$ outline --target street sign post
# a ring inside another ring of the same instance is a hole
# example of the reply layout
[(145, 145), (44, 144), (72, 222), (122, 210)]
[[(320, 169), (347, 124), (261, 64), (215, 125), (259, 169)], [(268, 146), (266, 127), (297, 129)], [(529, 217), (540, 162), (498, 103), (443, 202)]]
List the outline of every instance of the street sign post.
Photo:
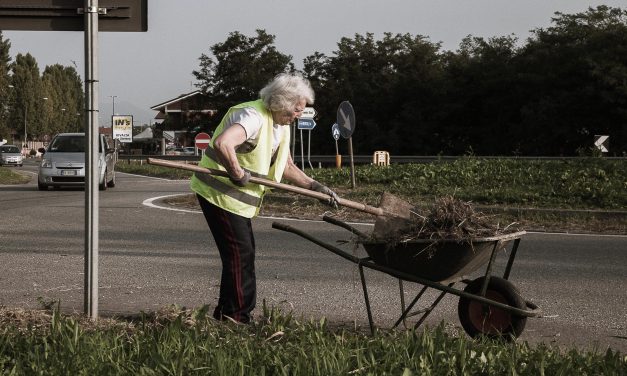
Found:
[(297, 119), (297, 127), (300, 131), (301, 145), (301, 164), (303, 172), (304, 170), (304, 165), (303, 134), (302, 130), (309, 130), (308, 145), (308, 162), (311, 168), (313, 168), (310, 161), (311, 130), (315, 129), (316, 123), (313, 118), (317, 113), (314, 108), (310, 107), (306, 107), (303, 111), (300, 118)]
[[(67, 31), (84, 31), (85, 71), (85, 129), (86, 133), (85, 174), (85, 222), (84, 293), (84, 309), (87, 316), (93, 319), (98, 318), (98, 299), (99, 295), (98, 270), (99, 244), (99, 162), (98, 158), (99, 140), (99, 105), (98, 31), (147, 31), (147, 0), (100, 0), (67, 0), (0, 0), (0, 30)], [(98, 22), (102, 19), (102, 25)]]
[(195, 141), (195, 145), (198, 149), (203, 150), (207, 149), (208, 146), (211, 139), (209, 135), (209, 134), (203, 132), (196, 134)]

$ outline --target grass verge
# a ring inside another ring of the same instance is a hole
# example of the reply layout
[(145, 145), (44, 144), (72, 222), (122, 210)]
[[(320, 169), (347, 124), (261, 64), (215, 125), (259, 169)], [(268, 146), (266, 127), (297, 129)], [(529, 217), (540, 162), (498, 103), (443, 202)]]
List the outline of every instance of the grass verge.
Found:
[(26, 175), (16, 172), (9, 168), (5, 167), (0, 167), (0, 185), (24, 184), (30, 181), (30, 177)]
[(486, 340), (472, 340), (447, 333), (442, 325), (432, 330), (412, 331), (379, 331), (374, 337), (343, 329), (330, 329), (324, 320), (303, 322), (264, 305), (264, 318), (251, 325), (240, 325), (228, 322), (218, 322), (208, 317), (206, 308), (192, 311), (172, 307), (153, 314), (131, 318), (93, 322), (82, 318), (61, 315), (56, 311), (39, 312), (38, 325), (26, 325), (20, 320), (21, 312), (15, 312), (12, 316), (4, 312), (1, 316), (14, 318), (4, 322), (0, 330), (0, 374), (88, 374), (145, 375), (164, 374), (173, 375), (196, 374), (237, 375), (386, 375), (467, 375), (490, 374), (529, 375), (621, 375), (627, 373), (627, 357), (611, 350), (603, 352), (595, 351), (561, 350), (556, 347)]

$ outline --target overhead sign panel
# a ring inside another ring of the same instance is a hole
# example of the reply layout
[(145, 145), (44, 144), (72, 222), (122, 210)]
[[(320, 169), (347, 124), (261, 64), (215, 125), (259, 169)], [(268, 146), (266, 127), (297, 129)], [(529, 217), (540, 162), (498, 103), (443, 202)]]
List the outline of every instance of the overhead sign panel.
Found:
[[(0, 30), (25, 30), (48, 31), (85, 31), (84, 18), (84, 0), (0, 0)], [(128, 32), (144, 32), (148, 30), (147, 23), (147, 0), (98, 0), (98, 19), (99, 31)]]

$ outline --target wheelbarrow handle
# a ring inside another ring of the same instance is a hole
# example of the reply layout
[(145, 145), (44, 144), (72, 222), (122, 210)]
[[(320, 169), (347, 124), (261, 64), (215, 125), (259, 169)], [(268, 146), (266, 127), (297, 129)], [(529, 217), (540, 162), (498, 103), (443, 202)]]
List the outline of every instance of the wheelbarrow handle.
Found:
[(358, 264), (360, 263), (360, 259), (334, 246), (324, 242), (300, 230), (286, 224), (277, 222), (273, 222), (272, 225), (273, 228), (284, 231), (293, 233), (302, 237), (330, 251), (347, 260)]
[[(322, 200), (330, 200), (330, 196), (319, 192), (287, 184), (276, 182), (268, 179), (252, 176), (249, 181), (253, 183), (262, 185)], [(150, 164), (191, 171), (197, 173), (202, 173), (215, 176), (230, 177), (226, 171), (201, 167), (196, 165), (180, 163), (162, 159), (148, 158), (147, 162)], [(397, 214), (385, 211), (380, 208), (341, 198), (336, 201), (338, 205), (344, 206), (378, 216), (384, 215), (391, 216), (398, 216)]]
[(333, 224), (346, 229), (364, 240), (369, 238), (369, 236), (346, 223), (328, 215), (324, 215), (322, 219), (326, 222)]

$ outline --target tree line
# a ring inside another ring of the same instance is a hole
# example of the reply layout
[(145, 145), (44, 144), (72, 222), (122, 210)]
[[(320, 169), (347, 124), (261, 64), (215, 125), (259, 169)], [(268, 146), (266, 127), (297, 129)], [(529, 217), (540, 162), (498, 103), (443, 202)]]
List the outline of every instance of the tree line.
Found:
[[(349, 100), (356, 111), (357, 125), (352, 139), (355, 154), (369, 154), (376, 150), (385, 150), (394, 155), (457, 155), (471, 153), (478, 155), (524, 155), (571, 156), (591, 152), (595, 135), (610, 135), (610, 155), (621, 156), (627, 154), (627, 10), (599, 5), (576, 14), (555, 13), (549, 27), (533, 29), (530, 37), (523, 41), (512, 35), (483, 38), (468, 35), (455, 51), (447, 51), (426, 36), (386, 33), (378, 40), (370, 33), (341, 38), (331, 55), (315, 52), (304, 59), (302, 73), (311, 81), (316, 93), (317, 127), (312, 132), (311, 149), (313, 154), (334, 154), (336, 149), (330, 131), (340, 102)], [(39, 139), (46, 134), (81, 129), (84, 104), (83, 86), (75, 68), (59, 65), (47, 66), (41, 74), (36, 61), (30, 54), (19, 54), (12, 62), (9, 53), (10, 44), (0, 33), (0, 138), (23, 140), (25, 125), (28, 139)], [(192, 72), (211, 107), (219, 110), (218, 115), (202, 124), (190, 123), (186, 129), (211, 131), (228, 108), (234, 104), (256, 98), (260, 89), (277, 73), (296, 70), (291, 56), (278, 51), (274, 44), (275, 37), (264, 30), (257, 30), (254, 36), (246, 36), (236, 31), (229, 34), (224, 42), (210, 46), (210, 53), (200, 54), (198, 69)]]
[[(357, 125), (352, 139), (355, 154), (369, 154), (376, 150), (386, 150), (395, 155), (457, 155), (471, 153), (478, 155), (524, 155), (571, 156), (592, 152), (595, 135), (610, 135), (610, 155), (625, 155), (627, 151), (627, 10), (600, 5), (575, 14), (555, 13), (548, 28), (535, 28), (524, 42), (512, 35), (487, 38), (467, 36), (456, 51), (443, 51), (440, 45), (421, 35), (385, 33), (380, 40), (370, 33), (341, 38), (331, 56), (316, 52), (304, 59), (302, 72), (312, 83), (316, 92), (317, 127), (312, 132), (312, 153), (333, 154), (335, 150), (330, 128), (335, 121), (337, 108), (341, 101), (349, 100), (356, 111)], [(208, 127), (214, 127), (228, 107), (236, 103), (256, 98), (260, 88), (277, 73), (295, 70), (291, 55), (282, 54), (274, 45), (274, 36), (258, 29), (252, 38), (233, 31), (225, 41), (210, 47), (211, 54), (201, 54), (199, 69), (193, 72), (209, 101), (221, 112)]]
[(67, 131), (83, 131), (84, 92), (82, 81), (75, 68), (56, 64), (48, 66), (41, 73), (35, 58), (29, 54), (20, 54), (12, 61), (9, 53), (11, 45), (9, 39), (4, 39), (0, 30), (0, 140), (5, 139), (10, 143), (23, 144), (25, 140), (44, 141), (45, 136)]

